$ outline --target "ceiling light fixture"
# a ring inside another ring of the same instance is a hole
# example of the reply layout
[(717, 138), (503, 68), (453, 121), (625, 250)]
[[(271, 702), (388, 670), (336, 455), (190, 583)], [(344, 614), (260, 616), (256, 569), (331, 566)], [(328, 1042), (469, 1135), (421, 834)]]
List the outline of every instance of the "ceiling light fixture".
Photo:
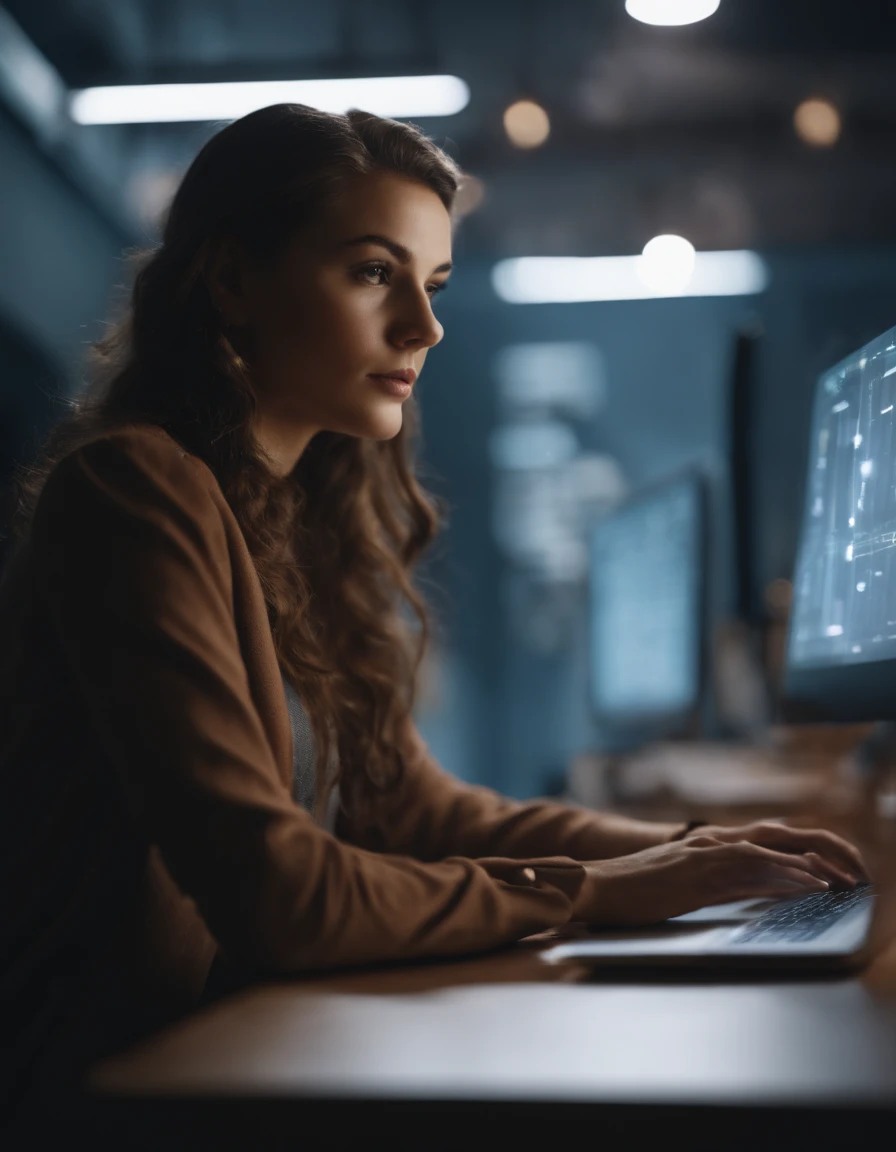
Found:
[(654, 25), (673, 26), (691, 24), (707, 18), (716, 12), (721, 0), (626, 0), (625, 7), (628, 14), (641, 22)]
[(661, 295), (677, 295), (684, 291), (694, 271), (696, 255), (693, 245), (683, 237), (672, 234), (664, 234), (655, 237), (646, 244), (636, 266), (637, 273), (646, 286)]
[(683, 286), (647, 284), (644, 277), (646, 256), (574, 257), (524, 257), (501, 260), (494, 265), (491, 272), (492, 285), (500, 299), (510, 303), (564, 303), (730, 295), (748, 295), (761, 292), (768, 286), (769, 274), (765, 262), (757, 253), (749, 250), (695, 252), (692, 271)]
[(469, 103), (470, 87), (461, 79), (451, 74), (368, 78), (135, 85), (89, 88), (72, 92), (70, 104), (71, 117), (79, 124), (100, 124), (190, 122), (232, 120), (269, 105), (286, 102), (302, 103), (329, 112), (344, 112), (353, 106), (386, 117), (421, 117), (454, 115)]

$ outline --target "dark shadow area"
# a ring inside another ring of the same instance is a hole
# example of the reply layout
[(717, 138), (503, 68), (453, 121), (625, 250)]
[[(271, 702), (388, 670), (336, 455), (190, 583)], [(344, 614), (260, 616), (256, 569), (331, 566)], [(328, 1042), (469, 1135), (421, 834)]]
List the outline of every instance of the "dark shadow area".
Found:
[(15, 464), (33, 461), (48, 430), (63, 412), (64, 374), (34, 341), (0, 314), (0, 573), (10, 547), (9, 531), (14, 505), (13, 476)]
[(867, 1139), (892, 1129), (896, 1109), (847, 1106), (842, 1101), (827, 1108), (807, 1108), (781, 1103), (759, 1110), (732, 1101), (724, 1105), (655, 1104), (644, 1100), (625, 1104), (534, 1101), (494, 1101), (422, 1100), (402, 1103), (386, 1100), (340, 1100), (336, 1110), (331, 1100), (295, 1097), (252, 1101), (234, 1100), (157, 1102), (127, 1099), (103, 1101), (91, 1105), (88, 1127), (93, 1149), (169, 1149), (280, 1150), (309, 1146), (319, 1149), (352, 1149), (371, 1142), (397, 1150), (536, 1149), (582, 1142), (587, 1147), (614, 1149), (682, 1144), (691, 1150), (788, 1149), (810, 1146), (816, 1149), (862, 1147)]

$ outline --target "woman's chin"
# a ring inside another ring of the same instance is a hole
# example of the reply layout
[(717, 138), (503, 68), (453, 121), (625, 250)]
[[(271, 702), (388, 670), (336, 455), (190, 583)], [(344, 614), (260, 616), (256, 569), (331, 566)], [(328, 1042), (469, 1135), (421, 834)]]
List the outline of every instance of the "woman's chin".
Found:
[(371, 439), (380, 440), (388, 440), (394, 438), (402, 428), (402, 405), (398, 402), (394, 402), (387, 408), (380, 408), (376, 411), (368, 414), (363, 431), (359, 431), (358, 435)]
[(334, 418), (325, 425), (329, 430), (361, 439), (384, 440), (392, 439), (400, 432), (402, 425), (402, 403), (396, 400), (390, 400), (375, 406), (349, 412), (343, 411), (339, 416)]

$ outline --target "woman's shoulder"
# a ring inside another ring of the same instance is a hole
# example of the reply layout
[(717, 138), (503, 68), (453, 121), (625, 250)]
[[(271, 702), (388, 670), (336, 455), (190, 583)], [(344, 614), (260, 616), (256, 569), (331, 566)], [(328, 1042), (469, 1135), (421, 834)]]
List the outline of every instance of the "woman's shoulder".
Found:
[(58, 460), (45, 485), (46, 490), (61, 489), (72, 495), (78, 489), (131, 503), (164, 504), (199, 514), (219, 507), (223, 496), (213, 472), (200, 457), (190, 452), (161, 425), (142, 423), (129, 423), (98, 432)]
[(179, 460), (187, 461), (187, 469), (202, 472), (213, 478), (213, 474), (204, 461), (197, 455), (188, 451), (165, 427), (157, 424), (132, 422), (96, 433), (76, 449), (76, 453), (86, 453), (92, 456), (104, 454), (126, 456), (149, 467), (165, 468), (170, 466), (183, 467), (175, 462)]
[(134, 422), (96, 433), (60, 460), (59, 465), (67, 464), (70, 468), (75, 460), (95, 467), (103, 465), (114, 474), (115, 469), (127, 464), (161, 479), (167, 476), (180, 477), (192, 475), (217, 488), (218, 484), (213, 472), (201, 457), (188, 451), (163, 425)]

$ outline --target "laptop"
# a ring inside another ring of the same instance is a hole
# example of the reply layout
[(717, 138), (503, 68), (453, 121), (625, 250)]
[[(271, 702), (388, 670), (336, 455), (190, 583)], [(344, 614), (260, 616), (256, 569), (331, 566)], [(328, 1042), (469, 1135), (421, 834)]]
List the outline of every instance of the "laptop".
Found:
[[(896, 326), (823, 373), (817, 382), (811, 423), (804, 511), (798, 545), (781, 711), (784, 720), (828, 723), (896, 720)], [(592, 702), (600, 714), (621, 718), (614, 728), (625, 732), (628, 720), (639, 719), (638, 662), (649, 652), (651, 698), (646, 709), (686, 715), (698, 707), (700, 632), (698, 557), (706, 552), (701, 541), (701, 500), (682, 498), (680, 480), (676, 487), (658, 489), (595, 528), (591, 558)], [(601, 968), (634, 966), (841, 971), (858, 969), (867, 961), (876, 894), (868, 884), (850, 890), (822, 892), (781, 900), (748, 900), (707, 907), (646, 928), (590, 931), (587, 937), (559, 943), (543, 953), (548, 962), (575, 959)], [(649, 571), (671, 572), (675, 596), (643, 597), (645, 549), (651, 552)], [(637, 645), (611, 621), (634, 617), (638, 594)], [(648, 531), (663, 510), (663, 531)], [(661, 506), (676, 498), (676, 517)]]
[(869, 938), (875, 898), (871, 884), (849, 890), (823, 892), (781, 901), (749, 900), (707, 907), (669, 920), (660, 925), (636, 929), (592, 931), (587, 938), (563, 943), (547, 949), (542, 958), (550, 962), (574, 959), (599, 967), (709, 967), (713, 969), (752, 969), (850, 971), (863, 967), (869, 957)]

